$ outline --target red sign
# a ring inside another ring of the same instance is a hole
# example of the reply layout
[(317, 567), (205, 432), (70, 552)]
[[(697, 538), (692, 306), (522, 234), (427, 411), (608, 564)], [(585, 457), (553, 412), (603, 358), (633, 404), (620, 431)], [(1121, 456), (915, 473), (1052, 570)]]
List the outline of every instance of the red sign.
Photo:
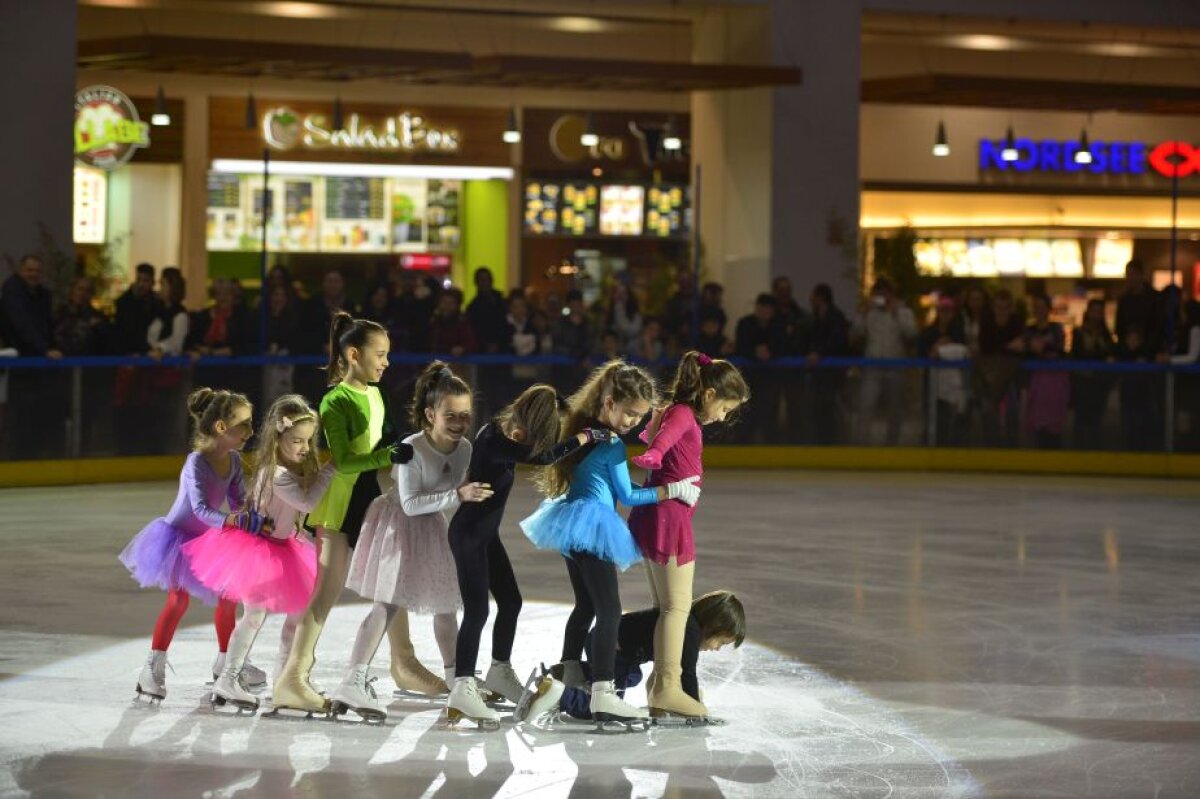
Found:
[(1186, 177), (1200, 169), (1200, 149), (1186, 142), (1176, 141), (1167, 141), (1161, 143), (1150, 152), (1148, 159), (1152, 167), (1158, 172), (1166, 177)]
[(400, 263), (402, 268), (408, 270), (442, 272), (449, 271), (452, 265), (452, 257), (448, 254), (422, 253), (407, 253), (400, 256)]

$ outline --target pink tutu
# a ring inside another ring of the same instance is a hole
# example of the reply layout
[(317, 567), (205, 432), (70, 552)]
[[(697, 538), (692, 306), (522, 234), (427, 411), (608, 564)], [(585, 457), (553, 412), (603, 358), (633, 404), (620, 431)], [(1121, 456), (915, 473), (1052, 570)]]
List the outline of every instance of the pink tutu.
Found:
[(296, 537), (280, 538), (252, 534), (238, 529), (210, 530), (184, 544), (183, 551), (197, 580), (220, 597), (250, 606), (266, 608), (270, 612), (295, 613), (304, 610), (310, 599), (315, 585), (317, 566), (316, 549), (312, 544)]

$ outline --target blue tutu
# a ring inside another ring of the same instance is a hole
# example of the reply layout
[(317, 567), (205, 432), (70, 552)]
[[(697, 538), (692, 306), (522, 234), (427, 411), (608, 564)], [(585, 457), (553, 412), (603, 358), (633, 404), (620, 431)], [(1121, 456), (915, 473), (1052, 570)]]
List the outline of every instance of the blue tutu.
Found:
[(150, 523), (134, 537), (118, 557), (130, 572), (132, 577), (144, 588), (155, 587), (168, 591), (180, 588), (208, 605), (216, 605), (218, 598), (215, 593), (203, 585), (194, 575), (187, 558), (182, 551), (182, 546), (193, 538), (169, 523), (161, 517)]
[(582, 498), (569, 500), (564, 497), (544, 501), (532, 515), (520, 522), (521, 529), (537, 548), (556, 550), (567, 556), (571, 551), (584, 551), (615, 564), (623, 571), (641, 559), (641, 553), (624, 519), (610, 506), (594, 499)]

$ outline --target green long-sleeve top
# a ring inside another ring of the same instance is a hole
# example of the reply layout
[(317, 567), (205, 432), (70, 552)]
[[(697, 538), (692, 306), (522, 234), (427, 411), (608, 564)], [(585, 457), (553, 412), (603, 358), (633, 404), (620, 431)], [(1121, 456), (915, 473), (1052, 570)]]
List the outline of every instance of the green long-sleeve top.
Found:
[(381, 438), (386, 414), (384, 400), (378, 388), (372, 385), (361, 391), (342, 382), (327, 392), (320, 404), (320, 419), (336, 470), (333, 480), (321, 501), (308, 516), (308, 525), (334, 531), (341, 531), (355, 483), (360, 473), (385, 467), (390, 464), (390, 452), (388, 448), (375, 449)]

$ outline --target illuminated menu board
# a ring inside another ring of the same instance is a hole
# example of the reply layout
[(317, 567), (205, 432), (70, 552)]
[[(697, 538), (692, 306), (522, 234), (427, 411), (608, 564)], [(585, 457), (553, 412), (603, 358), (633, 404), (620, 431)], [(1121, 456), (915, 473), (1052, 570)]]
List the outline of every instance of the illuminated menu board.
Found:
[(1025, 276), (1030, 277), (1080, 277), (1084, 275), (1081, 246), (1077, 239), (1035, 239), (1002, 238), (998, 239), (922, 239), (914, 243), (914, 255), (920, 274), (936, 276), (969, 277)]
[(73, 242), (83, 244), (101, 244), (105, 242), (106, 236), (107, 206), (107, 177), (104, 171), (87, 167), (74, 166), (73, 220)]
[(385, 180), (381, 178), (355, 177), (327, 177), (325, 181), (325, 218), (332, 220), (382, 220), (385, 216)]
[(600, 194), (600, 233), (606, 235), (639, 236), (643, 233), (643, 211), (645, 191), (643, 186), (631, 185), (627, 186), (611, 185), (602, 187)]
[(562, 188), (558, 183), (530, 182), (525, 185), (525, 195), (523, 229), (529, 235), (553, 235), (559, 233), (558, 203)]
[(665, 238), (685, 235), (690, 227), (690, 209), (688, 201), (688, 190), (686, 186), (676, 186), (663, 185), (649, 187), (646, 193), (645, 224), (645, 234)]

